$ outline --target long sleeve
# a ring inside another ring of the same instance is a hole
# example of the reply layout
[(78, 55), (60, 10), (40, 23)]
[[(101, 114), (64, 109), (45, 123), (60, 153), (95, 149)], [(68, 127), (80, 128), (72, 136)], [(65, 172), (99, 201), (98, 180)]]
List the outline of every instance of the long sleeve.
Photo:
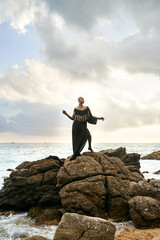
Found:
[(90, 115), (87, 121), (88, 123), (93, 124), (97, 124), (97, 118), (93, 116), (89, 108), (88, 107)]

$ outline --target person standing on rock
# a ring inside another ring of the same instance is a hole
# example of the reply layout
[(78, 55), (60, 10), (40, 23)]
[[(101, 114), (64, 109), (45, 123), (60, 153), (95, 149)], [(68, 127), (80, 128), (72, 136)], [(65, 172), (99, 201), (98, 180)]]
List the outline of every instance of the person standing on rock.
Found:
[(102, 117), (98, 117), (92, 116), (92, 114), (88, 106), (84, 106), (84, 99), (83, 97), (79, 97), (78, 100), (79, 104), (78, 107), (74, 108), (73, 114), (72, 116), (68, 115), (66, 111), (64, 110), (62, 111), (66, 116), (72, 120), (74, 120), (72, 127), (72, 138), (73, 154), (70, 160), (74, 160), (76, 157), (81, 155), (80, 153), (84, 147), (88, 139), (89, 146), (88, 149), (89, 150), (92, 152), (93, 152), (91, 145), (91, 135), (88, 129), (87, 128), (87, 122), (91, 124), (96, 124), (97, 122), (97, 120), (104, 120), (104, 118)]

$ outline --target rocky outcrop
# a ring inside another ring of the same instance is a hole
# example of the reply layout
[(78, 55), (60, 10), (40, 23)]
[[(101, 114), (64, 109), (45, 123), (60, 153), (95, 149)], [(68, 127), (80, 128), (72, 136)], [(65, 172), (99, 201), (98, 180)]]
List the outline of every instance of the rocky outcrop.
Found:
[(107, 221), (100, 218), (90, 217), (73, 213), (67, 213), (65, 214), (64, 214), (56, 230), (53, 240), (82, 240), (80, 239), (87, 240), (103, 240), (107, 239), (108, 240), (112, 240), (114, 239), (114, 235), (116, 230), (114, 225)]
[(102, 153), (110, 157), (117, 157), (121, 159), (121, 160), (125, 157), (126, 153), (126, 148), (124, 147), (120, 147), (116, 149), (110, 149), (99, 151)]
[(153, 159), (160, 160), (160, 151), (157, 151), (153, 152), (147, 155), (142, 157), (141, 159)]
[(70, 157), (65, 161), (63, 166), (61, 167), (57, 176), (57, 187), (60, 188), (60, 195), (62, 206), (66, 212), (70, 212), (99, 217), (106, 218), (107, 220), (107, 214), (111, 218), (115, 220), (127, 219), (129, 216), (129, 211), (128, 200), (130, 199), (129, 190), (129, 186), (131, 181), (138, 182), (144, 178), (138, 173), (131, 173), (128, 169), (119, 158), (115, 157), (109, 157), (102, 153), (83, 153), (83, 155), (78, 157), (73, 161), (70, 161)]
[(117, 157), (121, 159), (124, 163), (124, 165), (128, 167), (129, 170), (133, 172), (136, 172), (140, 173), (139, 168), (140, 170), (140, 154), (134, 153), (128, 153), (127, 155), (125, 146), (124, 148), (122, 147), (120, 147), (116, 149), (111, 149), (99, 151), (102, 153), (110, 157)]
[(141, 181), (138, 183), (131, 183), (131, 189), (130, 187), (131, 194), (133, 197), (129, 200), (130, 212), (133, 222), (137, 225), (141, 227), (145, 227), (160, 226), (160, 180), (151, 180), (148, 184), (148, 182)]
[[(36, 223), (40, 224), (53, 225), (58, 225), (58, 224), (60, 221), (63, 214), (63, 209), (60, 209), (59, 206), (44, 206), (46, 207), (38, 206), (34, 206), (36, 207), (31, 207), (28, 213), (28, 217), (29, 216), (35, 219)], [(51, 204), (54, 205), (54, 202)]]
[[(111, 218), (115, 220), (121, 220), (130, 218), (129, 209), (129, 201), (131, 197), (129, 191), (130, 183), (133, 182), (137, 183), (143, 179), (143, 176), (133, 164), (132, 171), (130, 169), (131, 165), (125, 166), (122, 159), (128, 159), (125, 149), (115, 150), (117, 156), (122, 158), (108, 156), (106, 153), (101, 152), (95, 153), (87, 152), (78, 157), (74, 160), (70, 162), (70, 157), (64, 160), (54, 156), (50, 156), (44, 159), (32, 162), (24, 162), (17, 167), (15, 171), (12, 171), (9, 178), (5, 179), (4, 186), (0, 192), (0, 210), (10, 210), (29, 211), (29, 216), (34, 217), (39, 224), (58, 224), (62, 215), (66, 212), (77, 213), (85, 215), (104, 218), (104, 219)], [(130, 159), (135, 158), (132, 153)], [(111, 154), (115, 154), (113, 150)]]
[[(60, 168), (63, 163), (58, 157), (53, 156), (49, 156), (48, 158), (36, 161), (30, 162), (25, 162), (19, 165), (16, 170), (11, 173), (9, 178), (5, 179), (4, 185), (0, 193), (0, 210), (16, 210), (27, 211), (34, 206), (38, 206), (38, 209), (43, 206), (45, 212), (48, 210), (45, 208), (51, 208), (52, 213), (59, 210), (55, 210), (61, 207), (61, 203), (59, 195), (59, 190), (56, 186), (57, 182), (57, 174)], [(59, 212), (59, 216), (63, 214)], [(53, 214), (52, 219), (53, 220), (54, 215)], [(38, 211), (35, 212), (38, 213)]]
[(158, 170), (153, 173), (156, 174), (160, 175), (160, 170)]

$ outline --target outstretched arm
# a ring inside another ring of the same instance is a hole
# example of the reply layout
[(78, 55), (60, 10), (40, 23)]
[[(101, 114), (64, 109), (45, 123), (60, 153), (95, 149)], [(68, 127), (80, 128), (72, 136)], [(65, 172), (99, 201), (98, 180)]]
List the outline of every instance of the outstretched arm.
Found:
[(97, 117), (96, 116), (97, 120), (101, 120), (104, 121), (104, 118), (102, 117)]
[(68, 114), (67, 113), (64, 109), (63, 111), (62, 111), (64, 115), (65, 115), (72, 120), (76, 119), (75, 118), (75, 113), (74, 111), (72, 116), (71, 116)]

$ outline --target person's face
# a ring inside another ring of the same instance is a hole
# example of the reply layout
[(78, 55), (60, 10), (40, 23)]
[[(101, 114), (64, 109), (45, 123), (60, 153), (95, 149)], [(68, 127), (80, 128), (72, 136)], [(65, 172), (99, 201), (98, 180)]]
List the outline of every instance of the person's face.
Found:
[(79, 103), (83, 104), (84, 102), (84, 98), (80, 97), (79, 99)]

